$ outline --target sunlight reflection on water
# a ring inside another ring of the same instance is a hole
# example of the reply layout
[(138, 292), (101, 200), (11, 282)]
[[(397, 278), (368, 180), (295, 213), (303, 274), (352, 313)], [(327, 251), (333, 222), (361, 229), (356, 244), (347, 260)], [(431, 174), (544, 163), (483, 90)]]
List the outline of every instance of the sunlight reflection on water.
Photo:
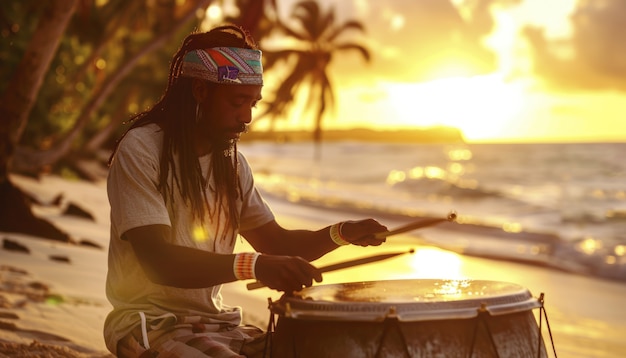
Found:
[(445, 277), (451, 279), (459, 279), (464, 278), (461, 271), (462, 261), (458, 254), (452, 252), (444, 251), (432, 248), (419, 248), (410, 259), (409, 265), (414, 275), (423, 278), (436, 278)]
[[(415, 253), (408, 255), (404, 255), (378, 263), (355, 267), (328, 273), (324, 275), (324, 283), (343, 283), (347, 282), (381, 280), (414, 279), (441, 279), (460, 280), (467, 279), (462, 259), (459, 254), (434, 247), (415, 247)], [(343, 261), (353, 254), (347, 255), (334, 252), (321, 259), (317, 264), (321, 265)], [(355, 257), (366, 256), (361, 253), (354, 253)]]

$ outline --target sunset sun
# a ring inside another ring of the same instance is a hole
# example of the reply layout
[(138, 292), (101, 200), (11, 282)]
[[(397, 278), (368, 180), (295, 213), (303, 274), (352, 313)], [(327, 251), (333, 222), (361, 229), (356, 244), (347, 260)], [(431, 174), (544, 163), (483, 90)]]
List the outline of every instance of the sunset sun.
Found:
[(448, 78), (413, 84), (389, 84), (385, 87), (389, 95), (389, 104), (398, 117), (398, 124), (429, 126), (450, 126), (460, 129), (468, 140), (477, 140), (500, 137), (506, 128), (511, 126), (524, 101), (524, 95), (523, 88), (518, 84), (510, 84), (505, 82), (501, 76), (495, 74), (481, 76)]

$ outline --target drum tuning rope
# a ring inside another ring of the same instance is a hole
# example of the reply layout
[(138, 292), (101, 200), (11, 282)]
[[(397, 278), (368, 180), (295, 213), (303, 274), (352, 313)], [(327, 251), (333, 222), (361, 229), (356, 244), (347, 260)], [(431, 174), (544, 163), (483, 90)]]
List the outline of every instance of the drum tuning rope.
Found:
[(492, 348), (495, 353), (496, 358), (500, 357), (496, 343), (494, 340), (493, 336), (488, 324), (487, 320), (485, 319), (489, 314), (486, 303), (481, 303), (480, 307), (477, 310), (477, 315), (475, 319), (476, 320), (473, 333), (472, 340), (468, 357), (472, 357), (474, 351), (475, 345), (477, 338), (479, 329), (479, 325), (482, 323), (486, 330)]
[[(487, 304), (483, 302), (477, 310), (476, 324), (475, 324), (473, 333), (472, 342), (468, 356), (472, 358), (480, 323), (484, 326), (487, 332), (492, 347), (495, 353), (496, 357), (500, 357), (498, 350), (488, 323), (485, 317), (490, 314), (487, 308)], [(544, 304), (544, 293), (541, 293), (538, 299), (539, 305), (539, 317), (537, 349), (537, 357), (540, 358), (542, 354), (542, 318), (545, 317), (547, 327), (553, 352), (555, 358), (557, 358), (557, 354), (550, 326)]]
[(266, 332), (264, 348), (262, 357), (265, 358), (267, 353), (270, 353), (272, 350), (272, 343), (273, 333), (275, 329), (275, 320), (274, 313), (271, 309), (273, 304), (271, 297), (268, 297), (268, 307), (270, 314), (270, 316), (267, 327)]
[[(401, 342), (401, 346), (404, 347), (404, 352), (406, 357), (411, 357), (411, 353), (409, 351), (407, 341), (404, 333), (401, 328), (397, 317), (388, 317), (383, 324), (383, 330), (378, 343), (378, 347), (374, 357), (377, 358), (384, 358), (384, 348), (386, 340), (394, 337), (399, 338)], [(395, 334), (389, 334), (393, 331), (391, 330), (395, 331)], [(395, 307), (390, 310), (395, 312)]]
[(539, 316), (539, 332), (538, 337), (539, 335), (538, 349), (541, 343), (542, 331), (542, 317), (545, 316), (546, 325), (547, 327), (553, 352), (555, 358), (557, 358), (556, 348), (555, 346), (553, 337), (548, 319), (547, 312), (544, 305), (544, 293), (542, 292), (539, 297), (538, 300), (540, 304), (539, 311), (540, 309)]

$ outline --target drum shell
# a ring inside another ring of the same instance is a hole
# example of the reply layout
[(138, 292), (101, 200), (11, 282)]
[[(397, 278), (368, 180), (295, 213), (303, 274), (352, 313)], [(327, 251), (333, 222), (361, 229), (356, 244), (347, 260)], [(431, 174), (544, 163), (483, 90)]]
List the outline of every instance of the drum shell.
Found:
[(269, 306), (273, 315), (278, 315), (278, 320), (271, 338), (270, 352), (272, 357), (453, 357), (547, 357), (545, 346), (532, 310), (541, 306), (538, 300), (533, 298), (527, 290), (518, 285), (501, 282), (473, 280), (394, 280), (351, 283), (313, 287), (304, 290), (295, 297), (285, 297)]
[[(543, 341), (538, 338), (538, 329), (534, 315), (531, 311), (495, 316), (491, 316), (487, 313), (471, 319), (436, 320), (409, 322), (402, 322), (395, 319), (386, 319), (382, 322), (314, 320), (279, 317), (271, 346), (272, 357), (316, 357), (383, 357), (388, 358), (403, 357), (433, 357), (547, 357)], [(541, 352), (538, 356), (537, 349)]]

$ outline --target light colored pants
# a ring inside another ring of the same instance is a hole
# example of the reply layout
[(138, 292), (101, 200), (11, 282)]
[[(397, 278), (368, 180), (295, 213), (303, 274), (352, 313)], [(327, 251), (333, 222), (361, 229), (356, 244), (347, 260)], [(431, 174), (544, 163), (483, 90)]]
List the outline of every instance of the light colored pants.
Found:
[(265, 349), (266, 335), (261, 329), (253, 326), (242, 326), (216, 331), (204, 331), (201, 324), (178, 325), (172, 329), (148, 331), (149, 348), (144, 347), (141, 329), (136, 329), (131, 333), (118, 342), (118, 358), (124, 358), (149, 357), (168, 358), (180, 357), (189, 358), (201, 357), (226, 358), (242, 357), (255, 358), (269, 357), (269, 352), (264, 354)]

